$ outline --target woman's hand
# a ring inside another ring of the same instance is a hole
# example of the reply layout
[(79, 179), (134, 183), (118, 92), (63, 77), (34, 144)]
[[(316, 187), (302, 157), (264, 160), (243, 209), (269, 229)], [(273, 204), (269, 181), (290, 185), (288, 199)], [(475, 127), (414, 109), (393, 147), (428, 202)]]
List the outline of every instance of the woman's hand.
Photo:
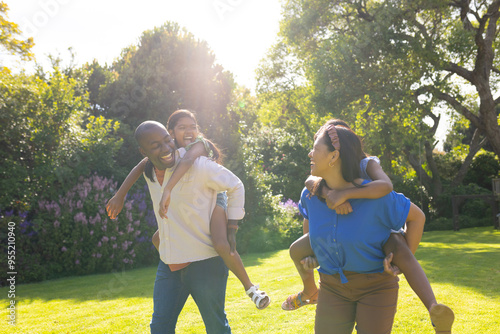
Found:
[(170, 203), (170, 190), (166, 189), (165, 189), (162, 196), (160, 203), (159, 209), (159, 213), (162, 218), (168, 218), (167, 215), (168, 208)]
[(316, 257), (314, 256), (308, 256), (300, 261), (303, 266), (305, 270), (312, 270), (319, 266), (319, 264)]
[(384, 267), (384, 271), (389, 274), (393, 276), (397, 276), (397, 275), (401, 274), (400, 268), (395, 265), (392, 264), (393, 254), (394, 253), (389, 253), (385, 258), (383, 262)]
[(121, 211), (124, 205), (124, 201), (125, 197), (117, 194), (115, 194), (108, 202), (106, 205), (106, 209), (108, 216), (112, 219), (116, 219), (117, 216)]

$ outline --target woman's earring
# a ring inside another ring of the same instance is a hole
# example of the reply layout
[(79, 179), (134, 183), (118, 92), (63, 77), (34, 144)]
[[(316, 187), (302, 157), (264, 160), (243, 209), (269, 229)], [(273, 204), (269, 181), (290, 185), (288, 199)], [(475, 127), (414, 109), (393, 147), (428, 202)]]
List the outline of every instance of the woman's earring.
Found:
[(332, 166), (329, 162), (328, 166), (329, 164), (329, 167), (334, 167), (335, 165), (335, 164), (334, 162)]

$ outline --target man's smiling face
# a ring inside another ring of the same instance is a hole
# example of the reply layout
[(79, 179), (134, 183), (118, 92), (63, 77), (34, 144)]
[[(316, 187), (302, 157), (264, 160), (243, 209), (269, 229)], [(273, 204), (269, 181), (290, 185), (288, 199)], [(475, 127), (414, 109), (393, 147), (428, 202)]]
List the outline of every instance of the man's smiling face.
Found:
[(167, 168), (173, 167), (175, 163), (175, 145), (171, 137), (165, 127), (159, 123), (153, 122), (148, 124), (147, 128), (141, 133), (138, 139), (141, 153), (149, 159), (157, 169), (164, 170)]

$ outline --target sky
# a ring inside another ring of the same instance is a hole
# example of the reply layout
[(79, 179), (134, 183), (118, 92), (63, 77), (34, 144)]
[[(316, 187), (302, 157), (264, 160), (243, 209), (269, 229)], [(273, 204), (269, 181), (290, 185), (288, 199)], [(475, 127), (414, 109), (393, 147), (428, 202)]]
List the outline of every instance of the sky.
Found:
[[(25, 37), (33, 37), (35, 42), (34, 52), (38, 63), (46, 66), (50, 64), (47, 55), (58, 55), (68, 63), (70, 58), (69, 47), (76, 53), (76, 62), (79, 66), (96, 58), (101, 65), (108, 64), (120, 56), (121, 49), (137, 43), (142, 32), (161, 25), (167, 21), (175, 21), (192, 33), (195, 37), (206, 41), (216, 56), (216, 62), (234, 74), (237, 83), (244, 85), (253, 90), (255, 86), (255, 71), (260, 61), (275, 41), (278, 32), (281, 8), (280, 0), (143, 0), (139, 1), (123, 0), (3, 0), (9, 6), (8, 19), (18, 24)], [(1, 57), (4, 65), (11, 68), (31, 68), (25, 63), (15, 63), (13, 58)]]

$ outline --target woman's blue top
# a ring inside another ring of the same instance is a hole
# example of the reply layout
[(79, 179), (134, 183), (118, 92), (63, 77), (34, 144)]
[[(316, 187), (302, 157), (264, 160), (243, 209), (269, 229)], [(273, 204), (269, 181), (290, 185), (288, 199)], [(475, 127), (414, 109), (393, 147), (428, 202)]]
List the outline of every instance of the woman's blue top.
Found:
[[(316, 196), (309, 197), (310, 192), (304, 187), (299, 204), (299, 209), (304, 218), (309, 219), (309, 234), (311, 245), (320, 265), (319, 271), (326, 274), (333, 275), (339, 272), (342, 284), (348, 282), (343, 271), (350, 271), (360, 273), (378, 273), (384, 271), (383, 263), (384, 255), (383, 246), (391, 234), (391, 230), (398, 230), (404, 226), (410, 209), (410, 200), (402, 194), (393, 191), (380, 199), (349, 199), (353, 212), (346, 215), (338, 215)], [(363, 184), (370, 182), (365, 180)]]

